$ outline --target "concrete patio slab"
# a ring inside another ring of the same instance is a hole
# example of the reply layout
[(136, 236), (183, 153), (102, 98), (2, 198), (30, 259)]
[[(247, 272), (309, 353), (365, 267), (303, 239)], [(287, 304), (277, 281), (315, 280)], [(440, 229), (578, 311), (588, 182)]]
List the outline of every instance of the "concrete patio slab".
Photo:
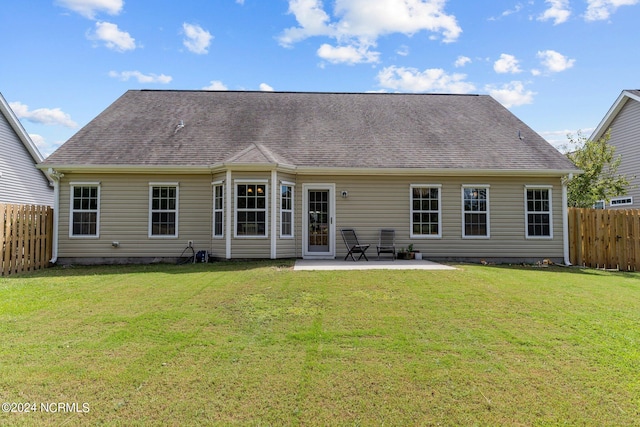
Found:
[(362, 260), (358, 261), (330, 260), (310, 260), (296, 260), (294, 268), (295, 271), (322, 270), (374, 270), (378, 269), (401, 270), (454, 270), (457, 268), (425, 260), (376, 260), (372, 259), (369, 261)]

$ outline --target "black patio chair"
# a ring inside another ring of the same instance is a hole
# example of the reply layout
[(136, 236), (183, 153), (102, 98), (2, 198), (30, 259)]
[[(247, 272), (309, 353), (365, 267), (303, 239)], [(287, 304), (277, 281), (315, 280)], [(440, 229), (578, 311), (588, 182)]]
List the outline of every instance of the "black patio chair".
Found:
[(354, 262), (356, 260), (353, 255), (359, 253), (360, 255), (357, 260), (360, 260), (363, 256), (367, 262), (368, 259), (365, 253), (370, 246), (369, 244), (363, 245), (359, 243), (357, 236), (354, 229), (341, 229), (341, 233), (346, 246), (348, 250), (345, 261), (350, 255)]
[(391, 229), (380, 229), (379, 240), (377, 247), (377, 251), (378, 259), (380, 259), (380, 253), (392, 253), (392, 260), (395, 260), (396, 256), (395, 237), (395, 230)]

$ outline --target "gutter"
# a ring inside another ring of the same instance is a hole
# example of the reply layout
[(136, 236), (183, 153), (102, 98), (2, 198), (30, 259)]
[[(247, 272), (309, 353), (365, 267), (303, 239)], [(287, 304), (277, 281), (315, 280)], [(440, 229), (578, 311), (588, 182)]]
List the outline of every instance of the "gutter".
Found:
[(64, 171), (78, 173), (120, 173), (143, 174), (154, 173), (177, 174), (207, 174), (229, 171), (277, 171), (307, 175), (338, 175), (347, 176), (384, 174), (398, 176), (414, 175), (429, 176), (488, 176), (503, 177), (508, 176), (551, 177), (564, 176), (583, 172), (577, 169), (524, 169), (520, 168), (508, 169), (438, 168), (421, 168), (417, 167), (405, 168), (365, 167), (330, 167), (298, 166), (275, 163), (219, 163), (206, 166), (175, 165), (171, 166), (119, 165), (76, 165), (54, 164), (49, 163), (36, 165), (38, 169), (52, 168), (58, 171)]

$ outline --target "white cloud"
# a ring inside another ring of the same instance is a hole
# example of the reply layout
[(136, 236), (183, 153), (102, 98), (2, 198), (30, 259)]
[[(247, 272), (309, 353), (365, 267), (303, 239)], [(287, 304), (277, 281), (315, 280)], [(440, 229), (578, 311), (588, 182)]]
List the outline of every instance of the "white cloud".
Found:
[(518, 73), (522, 71), (519, 67), (519, 61), (513, 55), (505, 54), (501, 54), (500, 58), (494, 64), (494, 71), (501, 74), (506, 73)]
[(575, 130), (570, 130), (542, 131), (538, 132), (543, 138), (558, 150), (563, 153), (565, 153), (576, 148), (570, 146), (569, 142), (568, 135), (575, 135), (580, 132), (584, 132), (587, 136), (596, 128), (585, 128), (587, 129)]
[(213, 36), (207, 31), (198, 25), (183, 23), (183, 30), (186, 38), (183, 41), (184, 46), (191, 52), (197, 54), (207, 54)]
[(452, 74), (447, 74), (443, 69), (427, 69), (421, 72), (414, 68), (410, 68), (391, 66), (385, 68), (378, 73), (377, 78), (380, 85), (384, 88), (403, 91), (414, 92), (431, 92), (454, 93), (468, 93), (475, 90), (475, 86), (471, 83), (465, 81), (467, 75), (458, 73)]
[(488, 85), (484, 88), (490, 95), (507, 108), (528, 104), (532, 104), (535, 93), (529, 90), (526, 90), (523, 83), (519, 81), (514, 81), (504, 84), (500, 87), (496, 87), (495, 85)]
[(550, 6), (543, 14), (538, 17), (538, 20), (542, 21), (553, 20), (555, 25), (557, 25), (566, 22), (571, 14), (569, 7), (569, 0), (545, 0)]
[(546, 68), (548, 72), (559, 72), (564, 71), (572, 67), (575, 63), (575, 59), (569, 59), (565, 56), (555, 51), (551, 50), (547, 50), (543, 51), (538, 51), (537, 57), (541, 59), (541, 63)]
[(74, 121), (73, 121), (68, 113), (64, 113), (60, 108), (48, 109), (50, 108), (42, 108), (30, 111), (28, 106), (19, 102), (11, 102), (9, 105), (18, 118), (27, 120), (34, 123), (49, 125), (58, 125), (70, 128), (75, 128), (79, 125)]
[(464, 56), (461, 55), (460, 57), (459, 55), (454, 64), (454, 66), (457, 68), (463, 67), (472, 62), (471, 58)]
[(590, 21), (605, 20), (621, 6), (630, 6), (638, 4), (640, 0), (587, 0), (588, 6), (585, 15), (585, 20)]
[(44, 137), (38, 134), (34, 134), (30, 133), (29, 136), (35, 144), (40, 152), (45, 158), (55, 151), (61, 144), (62, 146), (63, 141), (60, 141), (52, 143), (46, 141)]
[(335, 35), (335, 30), (327, 24), (330, 18), (322, 8), (322, 2), (319, 0), (290, 0), (288, 13), (295, 15), (297, 21), (300, 27), (293, 27), (285, 30), (279, 39), (282, 46), (289, 46), (308, 37), (324, 35)]
[(260, 91), (271, 92), (275, 91), (274, 90), (274, 88), (269, 85), (265, 83), (261, 83), (259, 86)]
[[(398, 33), (410, 36), (423, 30), (441, 35), (443, 42), (454, 42), (462, 32), (453, 15), (448, 15), (444, 9), (446, 1), (442, 0), (378, 0), (374, 2), (370, 0), (336, 0), (333, 12), (335, 21), (325, 10), (321, 0), (289, 0), (289, 13), (295, 16), (299, 26), (285, 29), (279, 38), (280, 44), (288, 48), (295, 43), (310, 37), (323, 36), (337, 40), (339, 47), (332, 47), (325, 43), (317, 52), (324, 54), (326, 59), (332, 62), (377, 62), (377, 52), (369, 52), (362, 47), (375, 46), (378, 38), (386, 34)], [(359, 57), (361, 60), (352, 60)]]
[(396, 50), (396, 54), (400, 55), (401, 56), (408, 56), (410, 51), (409, 47), (406, 45), (402, 45)]
[(124, 71), (122, 72), (110, 71), (109, 76), (113, 78), (117, 78), (123, 81), (127, 81), (132, 78), (136, 79), (140, 83), (156, 83), (167, 84), (172, 81), (172, 77), (162, 74), (158, 75), (154, 74), (144, 74), (138, 71)]
[(356, 45), (334, 47), (328, 44), (323, 44), (317, 51), (317, 55), (321, 58), (335, 64), (340, 63), (354, 64), (359, 63), (378, 63), (380, 54), (381, 53), (369, 50), (370, 45), (366, 45), (354, 46)]
[(209, 85), (204, 87), (203, 86), (203, 90), (220, 91), (224, 91), (228, 89), (226, 85), (224, 85), (221, 81), (215, 80), (216, 81), (211, 81)]
[(519, 3), (513, 8), (515, 9), (510, 9), (506, 10), (503, 12), (497, 17), (491, 17), (487, 20), (492, 21), (496, 21), (504, 17), (506, 17), (510, 15), (515, 14), (519, 12), (523, 9), (523, 5)]
[(57, 0), (57, 3), (61, 6), (76, 12), (89, 19), (94, 19), (96, 14), (102, 11), (112, 15), (116, 15), (120, 13), (124, 4), (123, 0)]
[(447, 1), (439, 0), (378, 0), (374, 2), (370, 0), (337, 0), (335, 6), (335, 14), (341, 18), (336, 27), (340, 35), (363, 37), (370, 39), (375, 39), (381, 35), (393, 33), (399, 33), (410, 35), (424, 30), (436, 33), (441, 33), (445, 42), (451, 42), (456, 40), (462, 31), (458, 25), (454, 16), (445, 14), (444, 7)]
[(134, 38), (131, 37), (129, 33), (120, 30), (116, 24), (105, 22), (96, 22), (96, 28), (94, 33), (87, 36), (91, 39), (98, 40), (104, 42), (107, 48), (117, 51), (122, 52), (129, 50), (133, 50), (137, 47)]

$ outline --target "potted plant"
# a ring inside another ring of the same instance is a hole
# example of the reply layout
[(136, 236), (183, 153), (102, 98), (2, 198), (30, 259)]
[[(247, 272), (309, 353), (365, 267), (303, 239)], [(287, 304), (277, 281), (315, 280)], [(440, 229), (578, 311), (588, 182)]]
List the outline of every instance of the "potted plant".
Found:
[(415, 254), (413, 248), (413, 244), (409, 244), (408, 248), (401, 248), (397, 255), (398, 260), (399, 259), (413, 259)]
[(414, 259), (415, 257), (416, 252), (420, 252), (415, 250), (414, 251), (413, 244), (410, 244), (407, 249), (407, 250), (409, 254), (408, 259)]

